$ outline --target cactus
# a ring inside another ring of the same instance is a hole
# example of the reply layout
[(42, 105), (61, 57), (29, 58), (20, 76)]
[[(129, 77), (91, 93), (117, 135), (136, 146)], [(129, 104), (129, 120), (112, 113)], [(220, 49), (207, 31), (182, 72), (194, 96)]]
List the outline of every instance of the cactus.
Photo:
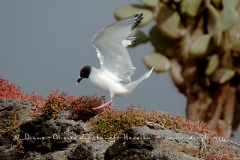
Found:
[[(213, 130), (217, 130), (219, 135), (229, 139), (240, 123), (240, 67), (240, 22), (239, 18), (240, 12), (240, 4), (239, 0), (144, 0), (140, 0), (140, 4), (130, 4), (118, 8), (115, 13), (115, 18), (120, 19), (131, 14), (140, 13), (144, 14), (143, 22), (138, 30), (144, 38), (144, 44), (149, 40), (154, 49), (144, 56), (143, 61), (148, 68), (154, 67), (155, 72), (159, 73), (169, 71), (174, 83), (180, 92), (184, 94), (187, 99), (186, 114), (188, 119), (195, 120), (200, 120), (206, 123), (209, 128)], [(154, 20), (155, 23), (149, 32), (148, 37), (141, 32), (141, 27), (148, 25)]]
[(169, 60), (163, 55), (162, 55), (159, 53), (153, 53), (145, 55), (143, 60), (147, 67), (150, 69), (154, 67), (155, 67), (155, 71), (158, 72), (164, 72), (168, 70), (169, 70), (171, 64)]

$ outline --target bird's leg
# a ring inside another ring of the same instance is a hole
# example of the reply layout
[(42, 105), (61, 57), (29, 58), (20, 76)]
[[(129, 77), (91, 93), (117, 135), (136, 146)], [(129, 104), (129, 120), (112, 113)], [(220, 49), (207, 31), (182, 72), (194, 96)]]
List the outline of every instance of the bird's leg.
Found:
[(108, 106), (108, 107), (111, 106), (112, 102), (112, 97), (109, 102), (106, 103), (101, 105), (101, 106), (93, 108), (91, 109), (95, 109), (93, 110), (98, 109)]

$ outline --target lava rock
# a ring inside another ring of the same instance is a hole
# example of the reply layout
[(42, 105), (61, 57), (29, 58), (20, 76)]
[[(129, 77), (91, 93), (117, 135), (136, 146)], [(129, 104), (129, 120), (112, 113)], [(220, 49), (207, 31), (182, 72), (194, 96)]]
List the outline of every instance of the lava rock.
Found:
[(151, 129), (146, 126), (141, 127), (134, 127), (130, 129), (125, 131), (123, 135), (112, 145), (107, 149), (105, 155), (105, 159), (113, 160), (118, 159), (124, 160), (146, 159), (150, 160), (161, 159), (187, 159), (192, 160), (200, 158), (205, 158), (207, 153), (218, 153), (217, 149), (213, 149), (212, 145), (223, 146), (227, 145), (233, 153), (239, 154), (240, 145), (233, 145), (234, 143), (230, 141), (224, 141), (224, 139), (216, 139), (209, 143), (210, 138), (205, 135), (194, 133), (186, 132), (178, 133), (171, 130), (155, 130)]
[(79, 145), (72, 151), (68, 157), (69, 160), (102, 160), (104, 159), (104, 155), (106, 151), (107, 148), (113, 144), (113, 142), (108, 142), (104, 140), (99, 140), (95, 141), (91, 141), (87, 143), (88, 142), (85, 142)]
[(77, 121), (66, 119), (65, 114), (61, 114), (56, 117), (56, 119), (52, 119), (50, 120), (46, 119), (43, 117), (37, 117), (37, 118), (22, 125), (21, 128), (23, 133), (20, 137), (24, 139), (23, 144), (25, 151), (35, 151), (39, 152), (43, 154), (54, 151), (59, 150), (63, 148), (67, 148), (68, 145), (72, 143), (76, 143), (79, 136), (81, 134), (85, 133), (87, 130), (86, 124), (80, 120), (81, 121)]
[(16, 120), (18, 124), (23, 123), (28, 121), (32, 119), (33, 117), (33, 113), (31, 109), (31, 103), (26, 101), (17, 100), (13, 99), (0, 99), (0, 130), (5, 130), (8, 126), (10, 121), (13, 121), (14, 117), (18, 118)]

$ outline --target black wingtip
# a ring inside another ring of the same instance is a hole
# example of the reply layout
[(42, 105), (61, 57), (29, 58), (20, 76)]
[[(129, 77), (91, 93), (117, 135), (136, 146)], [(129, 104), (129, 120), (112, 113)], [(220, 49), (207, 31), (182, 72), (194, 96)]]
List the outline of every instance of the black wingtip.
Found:
[(143, 17), (143, 13), (139, 14), (136, 14), (135, 17), (137, 17), (135, 22), (132, 27), (132, 30), (138, 26), (141, 22), (142, 18), (143, 19), (142, 15)]
[(132, 36), (128, 37), (127, 36), (126, 40), (130, 40), (131, 41), (131, 45), (136, 43), (140, 43), (141, 42), (140, 38), (134, 37), (130, 37)]
[(142, 17), (143, 15), (143, 13), (139, 13), (141, 14), (135, 14), (135, 17)]
[(136, 37), (135, 38), (132, 42), (132, 44), (139, 43), (141, 42), (141, 39)]

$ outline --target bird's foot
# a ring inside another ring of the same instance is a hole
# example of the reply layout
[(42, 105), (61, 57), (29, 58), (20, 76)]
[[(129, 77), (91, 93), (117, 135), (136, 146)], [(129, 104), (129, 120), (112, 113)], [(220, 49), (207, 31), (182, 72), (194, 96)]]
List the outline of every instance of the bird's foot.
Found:
[(110, 101), (106, 103), (101, 105), (101, 106), (93, 108), (91, 108), (95, 110), (100, 109), (104, 107), (110, 107), (112, 105), (112, 101)]

